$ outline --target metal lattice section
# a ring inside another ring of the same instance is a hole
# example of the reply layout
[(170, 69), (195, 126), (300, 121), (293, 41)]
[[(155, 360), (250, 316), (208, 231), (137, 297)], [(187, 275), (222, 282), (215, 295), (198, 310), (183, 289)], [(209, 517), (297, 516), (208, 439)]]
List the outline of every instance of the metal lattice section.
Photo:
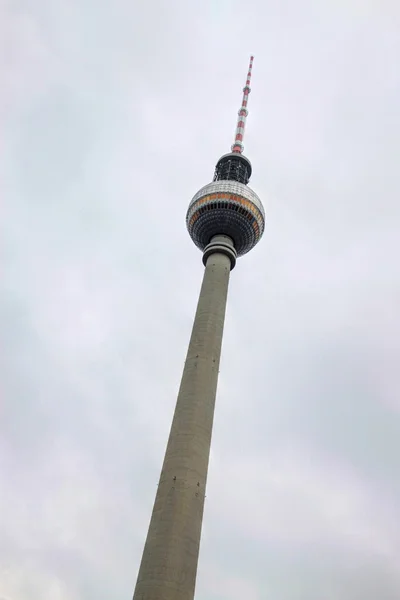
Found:
[(239, 182), (247, 185), (251, 175), (252, 168), (249, 160), (241, 154), (230, 153), (220, 158), (216, 166), (213, 180), (216, 181), (227, 180)]
[(194, 197), (189, 206), (186, 218), (187, 227), (190, 235), (195, 244), (203, 251), (214, 235), (224, 234), (232, 238), (238, 256), (245, 254), (255, 246), (263, 234), (265, 225), (265, 215), (263, 206), (257, 195), (249, 188), (241, 183), (229, 181), (217, 181), (204, 186)]

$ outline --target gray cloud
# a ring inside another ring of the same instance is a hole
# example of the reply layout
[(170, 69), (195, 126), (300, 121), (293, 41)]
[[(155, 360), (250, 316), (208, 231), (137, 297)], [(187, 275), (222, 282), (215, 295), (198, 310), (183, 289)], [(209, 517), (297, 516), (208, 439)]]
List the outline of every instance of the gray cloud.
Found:
[(400, 12), (395, 2), (259, 2), (220, 1), (198, 4), (157, 0), (140, 8), (125, 0), (110, 3), (22, 0), (0, 6), (1, 62), (4, 218), (2, 222), (3, 268), (0, 310), (4, 340), (0, 360), (3, 388), (0, 465), (0, 595), (6, 600), (84, 600), (131, 597), (201, 281), (201, 258), (185, 232), (184, 215), (191, 196), (211, 178), (215, 161), (229, 148), (249, 53), (255, 53), (253, 89), (245, 145), (254, 169), (252, 184), (265, 203), (268, 219), (264, 241), (232, 272), (208, 489), (197, 596), (206, 599), (347, 600), (394, 599), (399, 597), (400, 532), (398, 523), (400, 447), (398, 275), (400, 84), (398, 70)]

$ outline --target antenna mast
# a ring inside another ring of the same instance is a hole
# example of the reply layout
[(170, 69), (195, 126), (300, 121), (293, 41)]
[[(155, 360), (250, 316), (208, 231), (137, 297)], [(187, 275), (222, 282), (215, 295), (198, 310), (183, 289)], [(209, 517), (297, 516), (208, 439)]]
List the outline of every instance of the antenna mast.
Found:
[(245, 128), (246, 120), (248, 113), (247, 107), (248, 101), (248, 97), (251, 90), (250, 85), (252, 69), (253, 62), (254, 56), (251, 56), (249, 66), (246, 83), (243, 89), (243, 95), (242, 104), (240, 109), (238, 113), (238, 119), (234, 143), (231, 148), (232, 152), (235, 153), (242, 154), (244, 149), (243, 140)]

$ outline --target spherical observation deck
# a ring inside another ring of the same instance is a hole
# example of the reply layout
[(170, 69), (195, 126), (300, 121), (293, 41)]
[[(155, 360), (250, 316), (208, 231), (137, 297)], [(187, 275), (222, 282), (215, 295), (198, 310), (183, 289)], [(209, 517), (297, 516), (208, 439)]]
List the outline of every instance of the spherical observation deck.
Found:
[(248, 186), (236, 181), (226, 180), (219, 180), (208, 184), (199, 190), (190, 203), (186, 217), (187, 228), (192, 239), (196, 246), (203, 250), (215, 235), (226, 235), (232, 239), (238, 256), (243, 255), (251, 250), (259, 241), (264, 231), (265, 223), (265, 215), (263, 206), (259, 198)]

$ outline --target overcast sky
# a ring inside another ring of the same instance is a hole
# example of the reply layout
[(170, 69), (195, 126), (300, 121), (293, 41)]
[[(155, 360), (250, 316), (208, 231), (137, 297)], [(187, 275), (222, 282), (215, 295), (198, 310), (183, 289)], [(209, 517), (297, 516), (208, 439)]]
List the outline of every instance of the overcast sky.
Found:
[(398, 0), (181, 0), (0, 0), (1, 177), (2, 197), (1, 355), (0, 518), (0, 600), (128, 600), (132, 596), (188, 342), (203, 270), (201, 255), (185, 231), (185, 213), (191, 197), (212, 178), (215, 163), (232, 143), (249, 57), (255, 55), (244, 152), (254, 164), (251, 185), (264, 202), (268, 221), (262, 241), (232, 272), (224, 339), (196, 597), (201, 600), (392, 600), (400, 598), (400, 201), (400, 74), (400, 10)]

